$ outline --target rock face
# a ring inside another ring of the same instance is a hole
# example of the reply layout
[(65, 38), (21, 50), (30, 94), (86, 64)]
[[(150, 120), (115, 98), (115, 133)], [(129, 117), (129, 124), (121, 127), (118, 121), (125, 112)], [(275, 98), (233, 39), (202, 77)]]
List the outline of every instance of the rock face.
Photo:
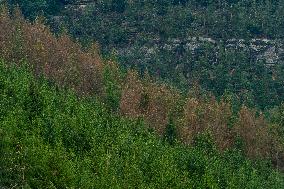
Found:
[(87, 6), (90, 5), (94, 4), (97, 0), (67, 0), (65, 4), (65, 9), (71, 11), (69, 10), (77, 12), (84, 11)]
[(249, 52), (251, 56), (254, 60), (261, 60), (265, 61), (268, 66), (272, 66), (276, 64), (284, 64), (284, 41), (279, 40), (259, 39), (243, 40), (245, 39), (231, 39), (224, 41), (220, 40), (218, 41), (210, 38), (200, 37), (190, 37), (185, 40), (175, 39), (171, 39), (162, 42), (158, 40), (154, 40), (151, 44), (140, 45), (142, 46), (137, 45), (131, 46), (125, 49), (118, 49), (117, 53), (119, 56), (128, 57), (137, 52), (141, 52), (145, 57), (142, 59), (147, 60), (152, 58), (162, 50), (168, 51), (173, 53), (177, 51), (183, 51), (183, 53), (189, 53), (194, 56), (203, 51), (204, 46), (208, 45), (212, 46), (217, 49), (220, 44), (227, 50), (234, 49)]
[(70, 4), (75, 5), (85, 5), (96, 2), (98, 0), (66, 0), (65, 3), (65, 4), (69, 4), (72, 5)]
[(284, 47), (283, 42), (275, 40), (263, 39), (253, 39), (246, 42), (243, 40), (232, 39), (226, 42), (226, 46), (230, 48), (242, 48), (250, 51), (253, 56), (258, 60), (264, 60), (267, 64), (268, 65), (275, 65), (273, 64), (284, 62)]
[[(256, 39), (244, 40), (246, 39), (236, 39), (234, 38), (223, 41), (224, 40), (217, 40), (207, 37), (197, 36), (199, 37), (189, 37), (186, 39), (173, 39), (163, 40), (155, 39), (148, 41), (142, 45), (134, 42), (125, 47), (116, 49), (116, 54), (127, 59), (131, 59), (131, 57), (135, 56), (138, 63), (141, 63), (149, 61), (162, 51), (167, 51), (173, 54), (182, 52), (183, 53), (188, 53), (198, 57), (198, 53), (202, 52), (206, 45), (214, 46), (218, 47), (220, 44), (227, 49), (235, 49), (243, 51), (249, 52), (251, 56), (254, 60), (261, 60), (265, 61), (268, 66), (273, 66), (279, 63), (284, 63), (284, 40)], [(66, 3), (65, 10), (73, 12), (78, 16), (84, 12), (86, 7), (95, 3), (98, 0), (66, 0), (65, 3)], [(59, 15), (58, 17), (54, 17), (55, 21), (59, 23), (61, 18)], [(140, 55), (137, 54), (138, 51)]]

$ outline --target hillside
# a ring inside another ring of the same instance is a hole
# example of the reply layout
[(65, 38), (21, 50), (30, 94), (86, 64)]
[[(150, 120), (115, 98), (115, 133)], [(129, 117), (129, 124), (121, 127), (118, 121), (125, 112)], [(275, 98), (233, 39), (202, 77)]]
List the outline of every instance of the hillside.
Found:
[(58, 89), (53, 85), (49, 84), (46, 79), (37, 80), (26, 66), (16, 67), (1, 60), (0, 67), (1, 104), (0, 111), (0, 149), (1, 153), (0, 164), (0, 187), (17, 188), (127, 188), (205, 188), (209, 187), (220, 188), (281, 188), (284, 184), (284, 177), (272, 169), (271, 165), (264, 162), (253, 162), (245, 158), (240, 151), (234, 150), (221, 154), (216, 149), (211, 141), (203, 137), (198, 138), (192, 147), (186, 147), (180, 144), (171, 145), (158, 138), (154, 134), (147, 130), (142, 120), (133, 120), (115, 116), (107, 112), (105, 107), (95, 99), (79, 98), (70, 91)]
[[(284, 184), (284, 106), (283, 102), (284, 86), (281, 40), (278, 39), (281, 28), (262, 38), (255, 34), (247, 36), (243, 34), (234, 40), (224, 36), (218, 39), (210, 36), (186, 38), (183, 33), (156, 40), (155, 36), (159, 34), (150, 28), (146, 32), (140, 26), (151, 26), (161, 18), (173, 19), (173, 14), (166, 14), (151, 18), (146, 16), (154, 9), (164, 7), (167, 11), (180, 10), (186, 11), (194, 5), (200, 10), (210, 10), (218, 4), (190, 4), (185, 1), (173, 1), (169, 4), (159, 4), (146, 2), (139, 9), (135, 1), (123, 1), (127, 6), (106, 1), (105, 4), (100, 1), (86, 7), (80, 12), (62, 12), (60, 8), (55, 12), (50, 12), (53, 6), (64, 8), (66, 2), (52, 0), (53, 4), (21, 1), (20, 8), (12, 9), (13, 1), (8, 8), (2, 7), (0, 13), (0, 149), (0, 187), (17, 188), (196, 188), (282, 188)], [(128, 42), (117, 40), (116, 29), (125, 23), (122, 29), (136, 28), (139, 32), (136, 37), (138, 43), (132, 41), (131, 33), (125, 32)], [(106, 20), (116, 23), (116, 18), (133, 19), (132, 25), (120, 21), (115, 25), (104, 25)], [(135, 11), (130, 14), (130, 6), (144, 11), (146, 17), (138, 18)], [(52, 22), (53, 15), (61, 15), (60, 26)], [(109, 33), (113, 38), (99, 37)], [(129, 18), (117, 17), (123, 15), (134, 16)], [(128, 66), (128, 61), (139, 66)], [(243, 5), (239, 2), (231, 7)], [(181, 73), (189, 78), (184, 79)], [(275, 13), (278, 17), (282, 13)], [(31, 9), (34, 5), (37, 9)]]
[[(170, 83), (183, 91), (187, 91), (198, 85), (218, 98), (227, 93), (232, 93), (241, 104), (243, 103), (250, 107), (265, 110), (270, 109), (282, 103), (284, 90), (283, 65), (283, 42), (284, 4), (283, 0), (265, 1), (232, 1), (226, 0), (218, 1), (198, 1), (176, 0), (166, 1), (162, 0), (156, 1), (130, 1), (124, 0), (114, 1), (110, 0), (98, 1), (55, 1), (35, 4), (28, 0), (19, 3), (23, 13), (28, 19), (35, 19), (37, 15), (42, 14), (47, 17), (46, 21), (54, 32), (61, 33), (66, 31), (75, 39), (80, 41), (86, 47), (94, 41), (99, 43), (104, 57), (114, 59), (123, 67), (136, 69), (142, 75), (147, 72), (161, 82)], [(11, 0), (11, 4), (17, 3)]]
[(121, 1), (98, 1), (87, 6), (77, 13), (70, 9), (63, 14), (64, 20), (60, 23), (68, 28), (71, 35), (86, 45), (90, 41), (95, 40), (99, 42), (105, 55), (116, 59), (122, 66), (138, 70), (142, 75), (146, 71), (152, 76), (164, 82), (169, 83), (185, 91), (193, 87), (196, 83), (206, 90), (213, 93), (217, 98), (228, 92), (235, 94), (240, 101), (251, 107), (256, 107), (263, 110), (271, 108), (283, 102), (284, 85), (283, 74), (284, 59), (283, 55), (284, 2), (280, 0), (276, 1), (196, 1)]

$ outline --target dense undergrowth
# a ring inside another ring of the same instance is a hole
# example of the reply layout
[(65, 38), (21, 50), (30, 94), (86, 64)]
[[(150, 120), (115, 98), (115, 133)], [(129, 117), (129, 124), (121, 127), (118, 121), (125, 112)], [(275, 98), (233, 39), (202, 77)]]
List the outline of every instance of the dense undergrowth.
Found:
[(133, 120), (115, 116), (107, 111), (104, 105), (93, 98), (79, 98), (74, 92), (60, 89), (43, 78), (37, 80), (26, 66), (17, 66), (1, 61), (0, 66), (0, 116), (0, 149), (1, 153), (0, 164), (0, 187), (27, 188), (281, 188), (284, 184), (283, 176), (276, 172), (267, 161), (257, 161), (253, 162), (244, 157), (242, 152), (236, 148), (220, 153), (208, 136), (200, 135), (194, 142), (192, 147), (184, 146), (178, 143), (171, 144), (159, 138), (153, 133), (148, 130), (142, 120), (138, 119)]

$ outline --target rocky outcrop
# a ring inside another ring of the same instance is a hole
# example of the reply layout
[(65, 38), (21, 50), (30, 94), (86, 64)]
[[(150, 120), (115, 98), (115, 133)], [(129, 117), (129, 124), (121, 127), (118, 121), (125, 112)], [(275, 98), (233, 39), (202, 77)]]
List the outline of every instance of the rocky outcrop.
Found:
[[(207, 37), (189, 37), (186, 39), (174, 39), (162, 40), (153, 38), (142, 45), (134, 41), (137, 36), (136, 33), (133, 38), (133, 41), (129, 39), (130, 44), (124, 47), (116, 49), (117, 54), (122, 57), (137, 57), (135, 61), (142, 63), (156, 58), (154, 57), (162, 51), (168, 51), (173, 54), (184, 53), (189, 53), (195, 56), (199, 56), (197, 55), (204, 50), (204, 46), (208, 45), (213, 46), (217, 48), (221, 46), (227, 49), (235, 49), (243, 51), (249, 52), (252, 58), (256, 60), (261, 60), (265, 61), (268, 66), (273, 66), (279, 63), (284, 63), (284, 40), (256, 39), (244, 40), (246, 39), (236, 39), (234, 38), (226, 40), (218, 40)], [(74, 19), (82, 14), (85, 10), (87, 6), (94, 4), (98, 0), (66, 0), (65, 11), (68, 11), (74, 13)], [(59, 23), (63, 16), (54, 17), (54, 23)], [(212, 61), (218, 60), (213, 58)], [(139, 55), (136, 53), (139, 52)]]
[(90, 5), (94, 4), (97, 0), (70, 0), (69, 2), (68, 0), (65, 6), (65, 9), (68, 10), (72, 10), (77, 12), (78, 11), (84, 11), (87, 6)]
[(117, 53), (121, 56), (130, 56), (134, 53), (141, 52), (145, 57), (142, 59), (147, 60), (152, 58), (162, 50), (169, 51), (174, 53), (178, 51), (182, 51), (184, 53), (189, 53), (193, 55), (197, 55), (205, 49), (203, 48), (207, 45), (213, 46), (213, 49), (222, 46), (227, 50), (233, 49), (243, 51), (249, 52), (251, 56), (254, 60), (261, 60), (265, 61), (268, 66), (274, 66), (275, 64), (279, 64), (284, 63), (284, 41), (279, 40), (259, 39), (243, 40), (245, 39), (231, 39), (223, 41), (224, 40), (215, 40), (211, 38), (199, 37), (190, 37), (184, 40), (176, 39), (171, 39), (162, 42), (158, 39), (154, 39), (151, 44), (146, 44), (141, 46), (137, 45), (134, 45), (124, 49), (118, 49)]

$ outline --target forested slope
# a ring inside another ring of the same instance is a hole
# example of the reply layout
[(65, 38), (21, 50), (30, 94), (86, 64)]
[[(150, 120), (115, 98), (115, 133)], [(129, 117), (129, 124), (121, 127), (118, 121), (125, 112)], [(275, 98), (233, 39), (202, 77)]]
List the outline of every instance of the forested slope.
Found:
[(187, 147), (180, 144), (172, 145), (156, 137), (154, 133), (149, 132), (141, 120), (130, 120), (110, 114), (103, 105), (94, 99), (84, 98), (79, 98), (72, 92), (56, 88), (45, 79), (37, 80), (26, 64), (19, 66), (0, 60), (0, 67), (0, 147), (0, 187), (17, 188), (146, 188), (204, 188), (208, 187), (219, 188), (281, 188), (284, 184), (283, 176), (276, 171), (266, 162), (253, 162), (245, 158), (240, 151), (234, 150), (221, 154), (216, 149), (211, 141), (204, 137), (196, 140), (194, 146)]
[[(1, 65), (0, 69), (1, 109), (0, 149), (3, 155), (0, 160), (0, 186), (42, 188), (50, 187), (99, 188), (103, 187), (180, 188), (190, 187), (197, 188), (282, 188), (283, 180), (284, 147), (283, 102), (282, 63), (270, 69), (265, 62), (255, 62), (241, 51), (220, 51), (224, 59), (218, 60), (218, 64), (211, 64), (206, 60), (195, 61), (197, 65), (196, 72), (203, 74), (198, 83), (192, 84), (188, 93), (180, 90), (181, 86), (158, 82), (150, 69), (142, 73), (136, 70), (123, 70), (116, 56), (102, 57), (97, 43), (82, 44), (72, 38), (65, 32), (53, 34), (42, 18), (38, 18), (34, 23), (25, 20), (20, 11), (9, 12), (3, 7), (0, 18), (0, 49)], [(241, 96), (238, 92), (243, 92), (245, 96)], [(182, 7), (187, 4), (174, 5)], [(205, 85), (199, 82), (204, 79)], [(216, 79), (215, 74), (221, 77)], [(211, 92), (216, 93), (216, 98)]]
[(283, 45), (284, 1), (278, 1), (140, 1), (125, 1), (99, 1), (76, 14), (71, 10), (65, 15), (65, 22), (72, 36), (80, 39), (83, 43), (95, 39), (100, 43), (104, 52), (110, 53), (117, 58), (122, 65), (138, 69), (142, 74), (146, 70), (152, 75), (174, 84), (184, 91), (198, 83), (201, 87), (219, 97), (228, 92), (235, 93), (242, 103), (263, 109), (275, 106), (283, 101), (283, 73), (284, 51)]
[(94, 40), (99, 42), (104, 56), (118, 60), (121, 66), (134, 68), (142, 74), (147, 71), (151, 75), (164, 82), (171, 83), (180, 89), (186, 91), (197, 84), (217, 97), (221, 97), (224, 93), (232, 93), (241, 103), (264, 110), (269, 109), (283, 102), (284, 85), (283, 72), (284, 53), (283, 42), (284, 4), (283, 0), (235, 1), (224, 0), (220, 1), (166, 1), (162, 0), (154, 1), (130, 1), (124, 0), (114, 1), (110, 0), (98, 1), (70, 1), (48, 0), (36, 3), (32, 1), (8, 1), (12, 5), (19, 4), (24, 14), (27, 18), (33, 19), (40, 14), (45, 15), (52, 30), (59, 33), (67, 29), (68, 33), (85, 45), (91, 44)]

